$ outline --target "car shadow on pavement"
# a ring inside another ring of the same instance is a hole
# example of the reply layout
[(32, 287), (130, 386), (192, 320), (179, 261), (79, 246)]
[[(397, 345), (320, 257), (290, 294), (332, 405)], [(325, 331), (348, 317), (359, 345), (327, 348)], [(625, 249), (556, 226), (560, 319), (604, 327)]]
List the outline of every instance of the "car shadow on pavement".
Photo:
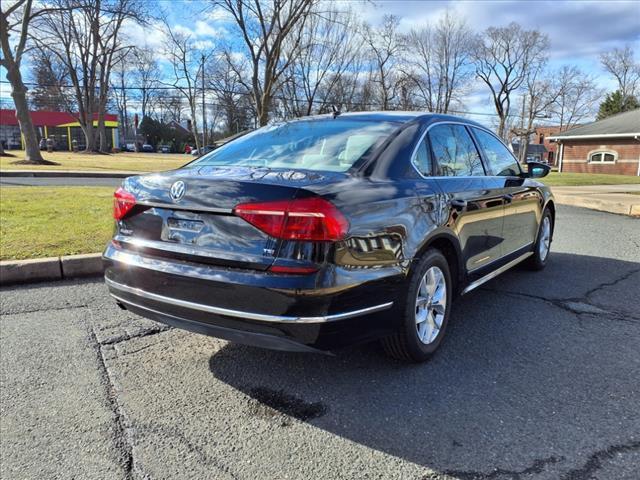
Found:
[(253, 405), (246, 413), (274, 419), (273, 428), (287, 428), (295, 418), (363, 445), (460, 478), (493, 478), (497, 469), (504, 477), (555, 472), (552, 478), (589, 478), (589, 474), (615, 455), (640, 448), (638, 441), (640, 392), (635, 379), (639, 378), (640, 308), (635, 301), (620, 302), (620, 298), (639, 298), (640, 263), (577, 255), (554, 253), (546, 270), (536, 273), (520, 268), (507, 273), (478, 290), (456, 300), (447, 337), (438, 354), (428, 363), (413, 366), (386, 358), (375, 343), (340, 351), (335, 357), (277, 352), (228, 344), (209, 359), (212, 375), (251, 397)]

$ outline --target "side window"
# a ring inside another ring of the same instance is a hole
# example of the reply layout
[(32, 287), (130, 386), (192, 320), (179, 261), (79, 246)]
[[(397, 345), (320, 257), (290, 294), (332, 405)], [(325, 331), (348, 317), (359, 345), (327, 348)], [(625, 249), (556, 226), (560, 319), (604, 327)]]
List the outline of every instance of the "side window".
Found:
[(489, 168), (493, 175), (502, 176), (518, 176), (521, 172), (518, 162), (513, 155), (504, 144), (491, 134), (476, 128), (472, 129), (484, 154)]
[(437, 165), (439, 176), (482, 176), (485, 174), (479, 154), (470, 136), (463, 125), (452, 124), (435, 125), (429, 132), (428, 136)]
[(422, 139), (416, 151), (412, 161), (416, 169), (424, 176), (432, 176), (432, 165), (431, 156), (427, 145), (425, 139)]

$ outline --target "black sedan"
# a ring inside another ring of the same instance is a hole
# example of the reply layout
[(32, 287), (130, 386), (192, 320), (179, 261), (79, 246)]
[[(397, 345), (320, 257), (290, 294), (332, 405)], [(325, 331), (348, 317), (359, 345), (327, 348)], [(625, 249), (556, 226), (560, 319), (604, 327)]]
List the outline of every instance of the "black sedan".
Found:
[(554, 228), (555, 208), (550, 189), (533, 179), (548, 174), (548, 166), (532, 162), (525, 173), (504, 143), (485, 127), (464, 119), (445, 115), (385, 112), (317, 116), (265, 127), (233, 141), (178, 170), (127, 178), (114, 195), (115, 236), (104, 253), (108, 289), (122, 307), (159, 322), (245, 344), (289, 351), (329, 351), (357, 342), (380, 339), (390, 356), (413, 361), (425, 361), (443, 341), (454, 296), (464, 294), (524, 260), (533, 269), (542, 269), (547, 261)]

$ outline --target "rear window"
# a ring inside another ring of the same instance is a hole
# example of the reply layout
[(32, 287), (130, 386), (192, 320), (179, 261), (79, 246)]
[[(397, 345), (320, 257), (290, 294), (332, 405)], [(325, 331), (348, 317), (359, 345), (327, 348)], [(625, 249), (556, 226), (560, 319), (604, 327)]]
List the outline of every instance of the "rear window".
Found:
[(307, 121), (298, 121), (264, 127), (229, 143), (193, 162), (190, 166), (241, 166), (279, 168), (296, 168), (323, 171), (346, 171), (358, 160), (377, 147), (398, 127), (398, 123), (388, 122), (358, 121), (338, 118), (334, 119)]

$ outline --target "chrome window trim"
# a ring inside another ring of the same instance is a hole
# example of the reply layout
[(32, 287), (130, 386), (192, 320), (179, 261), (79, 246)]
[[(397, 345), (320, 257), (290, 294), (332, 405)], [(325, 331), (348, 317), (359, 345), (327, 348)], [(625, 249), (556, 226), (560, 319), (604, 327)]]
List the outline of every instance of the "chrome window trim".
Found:
[[(493, 135), (491, 131), (483, 127), (470, 124), (468, 122), (444, 120), (442, 121), (437, 121), (428, 126), (424, 132), (421, 135), (413, 150), (410, 161), (413, 168), (420, 177), (424, 179), (459, 178), (457, 179), (466, 178), (473, 178), (490, 177), (493, 175), (485, 175), (471, 176), (435, 176), (437, 175), (429, 176), (424, 176), (417, 168), (414, 161), (420, 144), (424, 139), (430, 130), (435, 126), (451, 124), (456, 125), (461, 125), (465, 127), (472, 127), (481, 129)], [(477, 152), (479, 153), (484, 168), (484, 160), (480, 151)], [(469, 134), (475, 146), (475, 139), (472, 134)]]
[[(248, 320), (253, 320), (265, 322), (288, 323), (323, 323), (347, 319), (388, 309), (393, 305), (393, 301), (357, 310), (321, 316), (304, 317), (300, 316), (286, 316), (262, 314), (236, 310), (202, 304), (178, 299), (157, 294), (116, 282), (105, 277), (105, 282), (110, 288), (143, 298), (162, 303), (204, 312)], [(125, 303), (129, 301), (111, 292), (112, 296)]]

